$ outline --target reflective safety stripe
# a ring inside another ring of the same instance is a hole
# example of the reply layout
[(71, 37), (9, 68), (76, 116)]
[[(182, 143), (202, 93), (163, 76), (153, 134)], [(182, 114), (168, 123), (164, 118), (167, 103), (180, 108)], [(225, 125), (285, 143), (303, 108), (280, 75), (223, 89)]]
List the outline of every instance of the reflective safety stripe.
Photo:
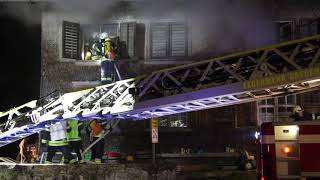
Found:
[(81, 140), (80, 136), (79, 138), (76, 138), (68, 139), (68, 141), (81, 141)]
[(261, 144), (274, 144), (275, 142), (275, 136), (273, 135), (262, 135), (261, 138)]
[(48, 145), (51, 146), (63, 146), (68, 145), (68, 142), (65, 140), (62, 140), (58, 141), (49, 141)]
[(48, 143), (48, 140), (44, 139), (41, 139), (41, 143)]
[(104, 78), (106, 77), (102, 77), (101, 80), (112, 80), (112, 78), (110, 77)]
[[(320, 135), (299, 135), (298, 137), (299, 143), (320, 143)], [(261, 136), (261, 143), (264, 144), (274, 144), (275, 142), (275, 138), (274, 140), (275, 136), (273, 135), (265, 135)]]

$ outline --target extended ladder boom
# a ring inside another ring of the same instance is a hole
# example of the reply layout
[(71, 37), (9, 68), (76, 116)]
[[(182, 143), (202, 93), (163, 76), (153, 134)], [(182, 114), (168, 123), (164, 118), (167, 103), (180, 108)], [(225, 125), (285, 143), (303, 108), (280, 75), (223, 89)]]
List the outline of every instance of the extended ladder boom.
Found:
[[(317, 89), (320, 84), (320, 68), (319, 64), (320, 50), (320, 35), (303, 39), (292, 41), (254, 50), (238, 53), (194, 63), (157, 71), (147, 76), (141, 76), (85, 90), (58, 95), (56, 94), (48, 97), (41, 101), (37, 100), (0, 114), (4, 118), (0, 138), (0, 147), (11, 142), (39, 131), (46, 121), (74, 118), (81, 119), (95, 118), (108, 119), (144, 119), (197, 110), (237, 104), (293, 93), (299, 93)], [(21, 113), (24, 108), (30, 109)]]

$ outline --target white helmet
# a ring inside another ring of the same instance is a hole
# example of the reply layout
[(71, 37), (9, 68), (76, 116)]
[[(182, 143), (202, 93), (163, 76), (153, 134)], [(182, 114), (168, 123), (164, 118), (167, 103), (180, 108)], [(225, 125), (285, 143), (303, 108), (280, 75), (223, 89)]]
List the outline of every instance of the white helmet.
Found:
[(100, 39), (104, 39), (108, 37), (108, 34), (105, 32), (104, 32), (100, 34)]
[(305, 111), (300, 107), (302, 106), (295, 106), (293, 110), (293, 113), (297, 113), (303, 111)]
[(99, 38), (99, 33), (98, 32), (94, 32), (92, 35), (93, 39)]

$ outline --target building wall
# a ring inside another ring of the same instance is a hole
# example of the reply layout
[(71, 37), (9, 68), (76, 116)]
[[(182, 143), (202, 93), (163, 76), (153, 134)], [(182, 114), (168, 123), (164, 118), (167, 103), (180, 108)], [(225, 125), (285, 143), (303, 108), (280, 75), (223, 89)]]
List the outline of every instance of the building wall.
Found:
[[(71, 59), (62, 58), (62, 21), (68, 21), (83, 24), (101, 24), (111, 22), (137, 22), (137, 32), (135, 40), (136, 49), (135, 50), (137, 56), (130, 60), (125, 60), (120, 65), (120, 70), (124, 78), (131, 77), (141, 74), (147, 73), (170, 66), (174, 66), (178, 64), (189, 63), (193, 60), (197, 61), (231, 52), (239, 51), (245, 49), (259, 47), (273, 42), (270, 40), (268, 43), (266, 39), (272, 39), (271, 37), (272, 32), (265, 33), (265, 36), (261, 36), (257, 33), (263, 28), (266, 31), (273, 31), (268, 29), (264, 22), (268, 22), (269, 18), (258, 12), (261, 4), (253, 4), (250, 12), (241, 10), (248, 10), (239, 3), (233, 2), (230, 5), (222, 3), (198, 3), (195, 7), (194, 3), (189, 2), (183, 4), (167, 3), (143, 3), (119, 5), (111, 11), (105, 11), (98, 8), (94, 14), (91, 8), (87, 10), (83, 6), (78, 9), (80, 5), (75, 5), (74, 9), (60, 8), (61, 4), (49, 8), (43, 13), (42, 22), (42, 66), (41, 97), (55, 90), (66, 92), (77, 90), (82, 87), (73, 87), (72, 81), (92, 81), (82, 88), (97, 85), (100, 77), (99, 62), (90, 62), (78, 61)], [(176, 22), (186, 22), (187, 26), (188, 48), (188, 57), (174, 58), (151, 59), (149, 54), (150, 48), (149, 39), (150, 23), (155, 22)], [(252, 13), (256, 14), (255, 18), (250, 18)], [(247, 21), (239, 22), (243, 19), (248, 19)], [(120, 13), (113, 13), (116, 9)], [(65, 6), (72, 6), (72, 4), (68, 4)]]
[(100, 76), (100, 64), (91, 62), (85, 63), (77, 63), (76, 61), (62, 58), (62, 21), (67, 18), (63, 14), (59, 14), (55, 13), (54, 16), (49, 12), (44, 12), (42, 18), (42, 29), (41, 38), (42, 36), (41, 45), (42, 49), (41, 51), (42, 55), (41, 86), (41, 96), (45, 96), (51, 92), (57, 90), (63, 92), (68, 92), (76, 90), (72, 85), (72, 81), (95, 81), (99, 80)]
[[(299, 15), (295, 15), (296, 9), (288, 8), (284, 5), (276, 1), (273, 1), (278, 8), (274, 11), (270, 11), (270, 14), (261, 11), (261, 6), (266, 7), (271, 7), (269, 3), (263, 4), (250, 4), (249, 9), (240, 3), (232, 1), (235, 4), (213, 3), (186, 3), (187, 5), (158, 4), (141, 4), (130, 7), (126, 14), (122, 14), (112, 15), (97, 13), (95, 17), (87, 16), (80, 12), (72, 13), (52, 11), (43, 12), (42, 23), (42, 64), (41, 97), (55, 90), (66, 92), (74, 91), (86, 87), (95, 86), (99, 83), (100, 75), (100, 66), (99, 62), (91, 61), (81, 61), (62, 58), (62, 20), (76, 22), (81, 24), (96, 23), (102, 23), (115, 20), (135, 21), (142, 26), (138, 27), (140, 33), (136, 37), (137, 48), (136, 51), (138, 55), (133, 59), (123, 60), (119, 69), (124, 78), (133, 77), (140, 74), (146, 74), (158, 69), (183, 63), (191, 62), (191, 60), (198, 61), (227, 53), (264, 46), (264, 45), (277, 42), (277, 33), (275, 21), (291, 18), (311, 17), (311, 9), (305, 9), (306, 13), (299, 13)], [(217, 131), (201, 134), (197, 136), (193, 134), (189, 136), (181, 135), (184, 139), (186, 143), (193, 143), (197, 139), (206, 138), (202, 142), (211, 144), (209, 150), (214, 150), (216, 144), (221, 144), (220, 148), (227, 144), (239, 142), (238, 146), (242, 145), (246, 142), (246, 138), (241, 138), (244, 140), (236, 141), (233, 139), (234, 135), (230, 129), (237, 127), (256, 126), (256, 110), (254, 102), (248, 104), (190, 113), (190, 123), (194, 129), (218, 129)], [(149, 30), (150, 22), (160, 21), (168, 21), (181, 20), (187, 22), (189, 42), (188, 45), (188, 53), (189, 57), (177, 60), (173, 59), (150, 59), (148, 53), (150, 49), (149, 42)], [(86, 81), (91, 82), (84, 86), (75, 87), (72, 83), (77, 81)], [(236, 129), (239, 130), (237, 138), (248, 136), (249, 132), (241, 129)], [(225, 116), (216, 116), (214, 115), (222, 112)], [(167, 134), (167, 136), (168, 143), (172, 137)], [(178, 138), (173, 142), (177, 143), (181, 140)], [(229, 141), (224, 141), (227, 136)], [(189, 141), (188, 138), (193, 139)]]

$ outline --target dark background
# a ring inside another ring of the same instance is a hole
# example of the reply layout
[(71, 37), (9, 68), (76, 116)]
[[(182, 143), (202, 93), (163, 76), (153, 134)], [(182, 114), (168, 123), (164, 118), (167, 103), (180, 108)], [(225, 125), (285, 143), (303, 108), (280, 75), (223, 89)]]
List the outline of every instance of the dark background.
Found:
[[(41, 49), (41, 9), (38, 5), (30, 3), (0, 3), (0, 40), (1, 44), (0, 53), (0, 81), (1, 85), (0, 100), (0, 111), (5, 111), (13, 107), (21, 105), (31, 100), (39, 98), (40, 86)], [(18, 151), (18, 142), (6, 146), (1, 148), (0, 149), (0, 156), (8, 156), (15, 158)], [(25, 15), (25, 11), (31, 11), (34, 12), (27, 17)]]

